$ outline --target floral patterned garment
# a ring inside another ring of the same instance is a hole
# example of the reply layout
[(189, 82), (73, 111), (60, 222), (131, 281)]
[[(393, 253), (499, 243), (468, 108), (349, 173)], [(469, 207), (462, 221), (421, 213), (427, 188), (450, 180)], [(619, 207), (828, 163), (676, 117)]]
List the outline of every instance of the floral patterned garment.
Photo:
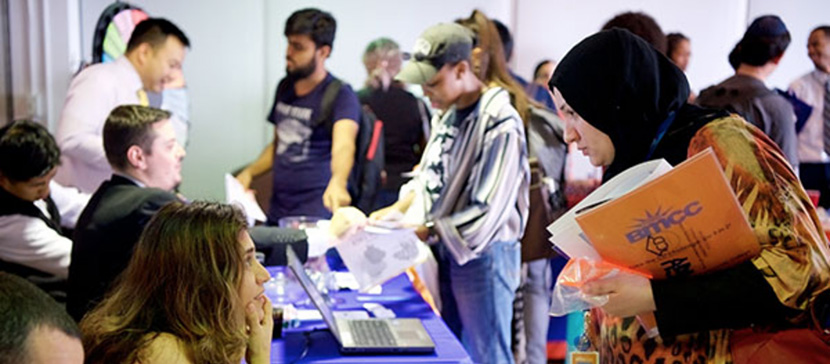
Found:
[[(735, 115), (714, 120), (702, 127), (690, 142), (687, 156), (692, 156), (709, 147), (713, 148), (737, 197), (749, 219), (762, 248), (760, 254), (753, 259), (754, 265), (761, 271), (781, 302), (791, 308), (803, 310), (814, 296), (830, 287), (830, 249), (815, 211), (794, 172), (775, 144), (761, 131)], [(600, 343), (594, 350), (599, 350), (602, 363), (653, 363), (658, 364), (689, 363), (732, 363), (732, 358), (729, 349), (730, 330), (722, 329), (683, 335), (664, 339), (657, 337), (651, 340), (635, 318), (620, 318), (609, 316), (599, 309), (593, 309), (586, 317), (586, 329), (592, 344)]]

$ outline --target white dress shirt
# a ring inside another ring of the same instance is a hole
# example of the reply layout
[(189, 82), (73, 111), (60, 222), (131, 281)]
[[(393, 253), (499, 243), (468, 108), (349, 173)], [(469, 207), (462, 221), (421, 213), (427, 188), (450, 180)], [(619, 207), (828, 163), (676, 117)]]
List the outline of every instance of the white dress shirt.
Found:
[[(22, 215), (0, 216), (0, 259), (39, 270), (63, 278), (67, 278), (72, 246), (72, 241), (51, 228), (44, 221), (39, 218)], [(90, 198), (89, 194), (82, 193), (75, 189), (64, 187), (54, 181), (50, 183), (51, 195), (61, 216), (61, 225), (70, 228), (74, 227), (81, 212)], [(42, 211), (45, 216), (50, 217), (45, 201), (39, 200), (33, 203)]]
[(90, 193), (94, 192), (100, 184), (111, 176), (112, 171), (104, 153), (102, 133), (105, 122), (112, 109), (120, 105), (140, 103), (138, 92), (143, 86), (139, 75), (129, 60), (123, 56), (112, 62), (93, 65), (83, 70), (72, 80), (58, 124), (57, 141), (62, 153), (62, 164), (55, 179), (63, 185), (76, 187), (83, 192)]
[(823, 134), (824, 126), (823, 112), (824, 106), (825, 85), (830, 75), (819, 70), (814, 70), (795, 80), (790, 86), (790, 90), (801, 100), (813, 107), (813, 109), (802, 130), (798, 135), (798, 155), (801, 162), (816, 163), (825, 163), (830, 162), (830, 158), (824, 150)]

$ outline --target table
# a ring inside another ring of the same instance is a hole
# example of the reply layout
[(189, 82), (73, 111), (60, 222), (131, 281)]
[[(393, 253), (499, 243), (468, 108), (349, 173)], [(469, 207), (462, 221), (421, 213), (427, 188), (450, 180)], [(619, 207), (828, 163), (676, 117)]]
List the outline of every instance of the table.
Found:
[[(297, 329), (284, 329), (282, 338), (273, 340), (271, 351), (271, 363), (278, 363), (446, 363), (472, 363), (471, 359), (455, 336), (441, 319), (432, 310), (413, 287), (406, 275), (402, 274), (385, 283), (381, 295), (362, 294), (355, 291), (341, 291), (330, 294), (337, 300), (336, 310), (363, 310), (362, 304), (369, 302), (379, 303), (392, 310), (400, 318), (420, 318), (436, 346), (434, 353), (425, 355), (373, 355), (369, 356), (343, 355), (339, 352), (339, 345), (329, 330), (318, 330), (327, 327), (323, 321), (305, 322)], [(268, 267), (269, 272), (273, 275), (282, 270), (287, 271), (284, 267)], [(308, 352), (302, 359), (298, 360), (305, 348), (306, 342), (310, 343)]]

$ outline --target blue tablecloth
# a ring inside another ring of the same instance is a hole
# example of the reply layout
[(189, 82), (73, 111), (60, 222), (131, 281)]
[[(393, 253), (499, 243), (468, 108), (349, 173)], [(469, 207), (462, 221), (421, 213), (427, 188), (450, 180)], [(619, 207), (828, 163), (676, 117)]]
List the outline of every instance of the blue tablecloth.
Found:
[[(329, 330), (319, 330), (327, 327), (322, 321), (306, 322), (298, 328), (284, 330), (282, 338), (272, 341), (271, 363), (437, 363), (472, 363), (471, 359), (455, 336), (414, 289), (406, 275), (402, 274), (384, 284), (382, 295), (361, 294), (355, 291), (344, 291), (332, 293), (332, 297), (337, 301), (336, 310), (363, 310), (362, 304), (369, 302), (379, 303), (390, 309), (400, 318), (420, 318), (436, 346), (435, 353), (426, 355), (378, 355), (366, 356), (340, 355), (338, 343)], [(274, 275), (285, 267), (268, 267), (269, 272)], [(309, 345), (308, 353), (302, 359), (298, 360), (307, 345)]]

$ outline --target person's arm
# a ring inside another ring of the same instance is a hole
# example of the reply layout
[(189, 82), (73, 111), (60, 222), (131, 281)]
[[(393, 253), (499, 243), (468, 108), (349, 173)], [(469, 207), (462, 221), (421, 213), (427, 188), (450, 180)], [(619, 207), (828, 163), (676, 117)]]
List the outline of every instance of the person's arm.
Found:
[(237, 179), (244, 188), (249, 189), (253, 178), (266, 172), (273, 167), (275, 149), (279, 144), (279, 137), (277, 127), (280, 117), (277, 111), (278, 99), (281, 90), (284, 90), (286, 84), (284, 80), (279, 83), (275, 93), (273, 105), (271, 106), (267, 121), (274, 126), (274, 134), (273, 141), (265, 147), (256, 160), (243, 169), (236, 177)]
[(376, 221), (381, 220), (385, 217), (390, 213), (395, 212), (405, 213), (409, 208), (414, 200), (415, 196), (415, 191), (410, 191), (405, 195), (403, 196), (391, 205), (380, 209), (371, 213), (369, 217), (370, 220), (374, 220)]
[(356, 145), (355, 145), (358, 129), (358, 125), (355, 120), (341, 119), (336, 122), (333, 126), (332, 137), (331, 166), (332, 177), (323, 195), (323, 202), (326, 208), (333, 211), (342, 206), (348, 206), (352, 201), (347, 189), (348, 178), (354, 163)]
[(66, 187), (52, 180), (50, 183), (50, 196), (55, 204), (60, 214), (61, 226), (71, 229), (75, 229), (74, 228), (80, 215), (87, 204), (91, 196), (90, 194), (84, 193), (73, 187)]
[(237, 179), (244, 188), (249, 188), (253, 178), (271, 169), (273, 165), (274, 151), (274, 147), (278, 140), (278, 136), (275, 130), (274, 137), (274, 141), (267, 145), (255, 161), (250, 164), (239, 173), (236, 177)]
[(655, 314), (660, 335), (664, 337), (669, 337), (681, 334), (727, 328), (739, 328), (757, 324), (781, 322), (783, 318), (793, 314), (795, 310), (786, 307), (779, 301), (771, 287), (750, 260), (734, 267), (707, 274), (671, 280), (651, 280), (639, 275), (622, 272), (615, 276), (590, 282), (583, 287), (582, 292), (590, 296), (608, 296), (608, 302), (601, 307), (605, 312), (618, 317), (630, 317), (651, 312)]
[(429, 140), (431, 129), (431, 121), (432, 117), (424, 101), (420, 99), (416, 98), (416, 102), (419, 110), (419, 114), (421, 118), (422, 126), (422, 134), (419, 143), (422, 151), (425, 150), (426, 145)]
[(331, 170), (332, 175), (323, 196), (323, 204), (330, 211), (334, 212), (337, 208), (350, 205), (352, 201), (347, 189), (348, 179), (355, 160), (357, 134), (359, 130), (359, 122), (361, 115), (361, 107), (357, 95), (352, 91), (350, 86), (343, 84), (331, 108), (332, 129)]
[(820, 87), (816, 88), (811, 87), (811, 83), (810, 81), (814, 80), (810, 75), (800, 77), (792, 82), (788, 87), (788, 91), (794, 93), (796, 97), (801, 100), (805, 100), (811, 96), (814, 92), (818, 91), (822, 91)]
[(772, 132), (770, 136), (778, 145), (793, 168), (796, 172), (799, 164), (798, 151), (798, 141), (794, 125), (796, 121), (796, 117), (791, 104), (781, 96), (773, 98), (769, 98), (769, 100), (764, 106), (764, 113), (766, 117), (769, 117), (772, 124)]
[(737, 266), (708, 274), (677, 280), (652, 281), (651, 285), (656, 309), (655, 313), (660, 333), (665, 337), (686, 333), (725, 328), (737, 328), (746, 327), (752, 324), (758, 324), (779, 322), (796, 311), (783, 305), (761, 273), (750, 260)]
[(262, 295), (258, 306), (253, 302), (249, 303), (245, 308), (245, 314), (246, 324), (249, 328), (247, 341), (245, 351), (245, 359), (248, 364), (267, 364), (271, 362), (270, 354), (274, 321), (272, 304), (268, 296)]
[(102, 134), (105, 121), (111, 111), (109, 106), (117, 103), (115, 93), (108, 81), (97, 78), (95, 74), (82, 72), (77, 79), (73, 81), (69, 90), (59, 119), (56, 140), (64, 155), (78, 161), (82, 161), (86, 164), (110, 168), (104, 152)]
[[(732, 268), (677, 280), (655, 281), (650, 284), (659, 331), (663, 336), (722, 328), (737, 328), (755, 324), (773, 323), (785, 320), (806, 307), (815, 290), (824, 288), (820, 282), (826, 282), (828, 263), (819, 246), (825, 243), (820, 239), (821, 229), (811, 217), (811, 208), (795, 201), (808, 201), (795, 174), (777, 153), (772, 141), (757, 129), (747, 127), (742, 119), (725, 118), (710, 123), (695, 136), (690, 144), (688, 155), (693, 155), (709, 147), (713, 148), (725, 170), (731, 171), (730, 183), (753, 225), (758, 241), (762, 248), (759, 255)], [(642, 307), (635, 312), (644, 312)]]
[(0, 259), (32, 268), (63, 278), (67, 279), (72, 247), (72, 241), (47, 226), (43, 221), (38, 218), (21, 215), (0, 216)]
[(503, 121), (498, 129), (489, 132), (497, 134), (491, 138), (488, 134), (484, 137), (480, 166), (469, 176), (469, 180), (473, 185), (467, 206), (452, 214), (434, 221), (434, 228), (444, 244), (449, 246), (450, 250), (463, 251), (468, 249), (481, 248), (492, 240), (498, 230), (502, 229), (510, 216), (517, 208), (517, 202), (524, 198), (524, 206), (528, 206), (527, 186), (520, 188), (523, 175), (527, 173), (527, 158), (524, 147), (526, 141), (520, 135), (521, 121), (517, 119), (512, 121)]

